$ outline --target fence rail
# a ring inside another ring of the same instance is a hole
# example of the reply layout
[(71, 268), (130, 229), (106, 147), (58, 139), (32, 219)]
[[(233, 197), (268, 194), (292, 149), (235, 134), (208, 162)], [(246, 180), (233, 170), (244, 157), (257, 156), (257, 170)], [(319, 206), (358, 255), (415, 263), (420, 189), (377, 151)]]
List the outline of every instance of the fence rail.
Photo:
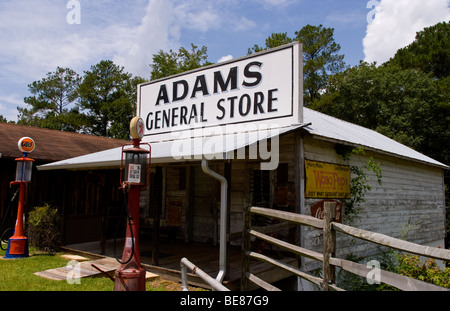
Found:
[[(258, 207), (250, 207), (245, 214), (245, 220), (242, 245), (243, 251), (241, 283), (241, 290), (249, 290), (250, 281), (267, 290), (278, 290), (277, 288), (256, 277), (250, 273), (250, 258), (266, 262), (290, 272), (319, 286), (324, 290), (343, 290), (335, 285), (335, 266), (362, 277), (367, 277), (372, 270), (372, 267), (335, 257), (336, 249), (336, 231), (358, 238), (398, 250), (436, 259), (450, 261), (450, 250), (424, 246), (391, 237), (381, 234), (344, 225), (333, 221), (336, 216), (335, 202), (324, 202), (324, 220), (305, 215)], [(252, 214), (273, 218), (295, 224), (308, 226), (323, 230), (323, 253), (316, 252), (281, 240), (267, 234), (287, 226), (283, 223), (262, 227), (251, 227)], [(296, 268), (264, 255), (251, 251), (251, 237), (257, 238), (297, 255), (323, 262), (323, 277), (321, 278), (311, 275)], [(408, 291), (420, 290), (425, 291), (448, 291), (449, 289), (391, 272), (379, 269), (380, 282), (393, 286), (401, 290)]]

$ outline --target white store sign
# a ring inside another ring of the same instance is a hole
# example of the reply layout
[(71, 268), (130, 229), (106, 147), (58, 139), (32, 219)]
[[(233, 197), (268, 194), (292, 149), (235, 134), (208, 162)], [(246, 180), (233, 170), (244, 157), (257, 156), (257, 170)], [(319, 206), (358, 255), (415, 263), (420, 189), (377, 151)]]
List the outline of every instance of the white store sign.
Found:
[(138, 85), (138, 103), (137, 112), (145, 122), (145, 136), (150, 136), (175, 132), (198, 128), (208, 128), (234, 124), (251, 123), (266, 124), (282, 126), (297, 124), (301, 123), (302, 99), (301, 87), (302, 79), (302, 59), (301, 46), (298, 42), (277, 48), (218, 64), (202, 68), (174, 76)]

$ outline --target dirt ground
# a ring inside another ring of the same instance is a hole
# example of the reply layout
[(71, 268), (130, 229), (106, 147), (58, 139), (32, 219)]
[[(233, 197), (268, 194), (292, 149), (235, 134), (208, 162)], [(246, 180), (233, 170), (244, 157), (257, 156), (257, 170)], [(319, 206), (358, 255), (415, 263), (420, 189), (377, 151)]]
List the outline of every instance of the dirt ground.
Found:
[[(167, 291), (181, 291), (181, 283), (172, 281), (166, 280), (160, 277), (159, 277), (154, 280), (149, 281), (147, 282), (151, 287), (158, 288), (163, 288)], [(202, 291), (206, 289), (203, 289), (198, 287), (188, 286), (188, 290), (191, 291)]]

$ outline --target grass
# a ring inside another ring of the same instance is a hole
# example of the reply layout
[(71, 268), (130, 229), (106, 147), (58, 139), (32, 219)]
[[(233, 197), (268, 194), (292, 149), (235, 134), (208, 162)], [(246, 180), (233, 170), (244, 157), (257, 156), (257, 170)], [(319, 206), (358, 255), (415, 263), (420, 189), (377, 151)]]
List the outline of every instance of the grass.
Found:
[[(40, 252), (30, 246), (30, 257), (18, 259), (4, 259), (5, 254), (5, 250), (0, 250), (0, 291), (112, 291), (114, 287), (114, 283), (108, 278), (102, 275), (82, 278), (80, 280), (80, 284), (69, 284), (66, 280), (60, 281), (50, 280), (36, 275), (33, 273), (51, 269), (66, 266), (70, 260), (62, 258), (62, 252), (53, 254)], [(180, 290), (179, 284), (159, 279), (160, 280), (150, 281), (146, 282), (146, 291), (169, 291)]]

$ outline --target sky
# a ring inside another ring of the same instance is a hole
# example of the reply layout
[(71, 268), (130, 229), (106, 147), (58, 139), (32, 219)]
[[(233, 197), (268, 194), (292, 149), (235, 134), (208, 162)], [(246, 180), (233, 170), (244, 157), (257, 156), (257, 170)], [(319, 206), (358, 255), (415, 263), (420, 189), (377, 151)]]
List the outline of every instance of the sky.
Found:
[(442, 21), (450, 21), (450, 0), (352, 0), (346, 1), (322, 0), (97, 0), (0, 0), (0, 114), (9, 121), (17, 121), (17, 107), (27, 107), (22, 99), (30, 95), (28, 85), (45, 77), (48, 72), (54, 72), (58, 66), (71, 68), (81, 75), (102, 60), (111, 60), (124, 67), (126, 72), (149, 79), (152, 56), (159, 51), (177, 50), (181, 47), (189, 48), (191, 44), (207, 47), (208, 61), (213, 63), (246, 55), (249, 48), (255, 45), (264, 46), (265, 39), (273, 33), (285, 33), (292, 38), (306, 24), (334, 28), (334, 39), (341, 47), (340, 54), (344, 54), (346, 65), (357, 66), (361, 60), (381, 64), (393, 56), (397, 50), (413, 42), (416, 32)]

